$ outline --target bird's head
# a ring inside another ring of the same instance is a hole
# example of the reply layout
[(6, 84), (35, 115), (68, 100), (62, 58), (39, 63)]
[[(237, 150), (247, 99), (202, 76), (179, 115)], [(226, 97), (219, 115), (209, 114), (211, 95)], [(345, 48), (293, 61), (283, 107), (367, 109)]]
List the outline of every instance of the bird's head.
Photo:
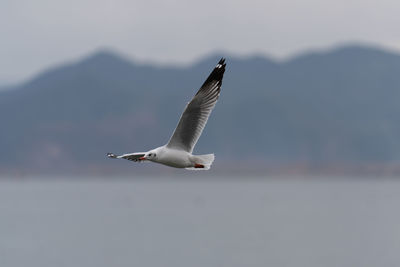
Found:
[(140, 158), (140, 160), (144, 160), (155, 161), (157, 158), (157, 152), (153, 150), (148, 152), (144, 155), (144, 156)]

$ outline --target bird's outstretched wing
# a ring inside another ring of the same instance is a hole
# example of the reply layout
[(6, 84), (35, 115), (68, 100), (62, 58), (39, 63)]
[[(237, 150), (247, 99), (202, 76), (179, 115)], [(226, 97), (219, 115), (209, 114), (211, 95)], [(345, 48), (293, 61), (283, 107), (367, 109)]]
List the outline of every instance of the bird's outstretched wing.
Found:
[(187, 105), (173, 134), (167, 145), (167, 147), (186, 151), (192, 153), (193, 149), (199, 138), (205, 126), (209, 116), (217, 101), (219, 96), (226, 64), (224, 58), (222, 58), (193, 98)]
[(139, 159), (145, 155), (145, 152), (138, 152), (136, 153), (132, 153), (120, 155), (116, 155), (112, 153), (107, 153), (107, 156), (110, 158), (114, 158), (119, 159), (121, 158), (136, 162), (138, 161), (142, 161)]

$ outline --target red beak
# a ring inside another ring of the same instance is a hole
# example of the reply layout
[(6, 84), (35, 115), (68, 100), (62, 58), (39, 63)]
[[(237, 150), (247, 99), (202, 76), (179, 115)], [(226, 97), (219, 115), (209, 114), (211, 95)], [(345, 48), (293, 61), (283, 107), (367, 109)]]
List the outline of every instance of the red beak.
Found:
[(145, 160), (147, 159), (144, 157), (141, 157), (138, 159), (142, 161)]

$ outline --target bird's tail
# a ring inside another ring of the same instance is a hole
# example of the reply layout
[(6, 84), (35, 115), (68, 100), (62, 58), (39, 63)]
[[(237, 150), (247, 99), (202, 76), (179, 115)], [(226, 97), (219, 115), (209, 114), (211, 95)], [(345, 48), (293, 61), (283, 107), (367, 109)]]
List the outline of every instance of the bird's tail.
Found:
[(207, 154), (205, 155), (195, 155), (193, 156), (193, 160), (196, 162), (195, 167), (186, 168), (186, 169), (191, 170), (209, 170), (215, 158), (214, 154)]

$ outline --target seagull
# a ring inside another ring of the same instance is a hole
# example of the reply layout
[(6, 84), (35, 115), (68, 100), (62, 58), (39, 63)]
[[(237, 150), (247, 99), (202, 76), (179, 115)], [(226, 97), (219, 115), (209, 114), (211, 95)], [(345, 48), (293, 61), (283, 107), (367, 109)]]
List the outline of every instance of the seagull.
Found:
[(224, 58), (221, 59), (203, 84), (192, 99), (186, 106), (183, 112), (176, 128), (169, 141), (166, 145), (156, 148), (146, 152), (140, 152), (117, 155), (113, 153), (107, 153), (108, 158), (121, 159), (125, 159), (136, 162), (149, 161), (177, 168), (184, 168), (190, 170), (209, 170), (214, 160), (214, 154), (198, 155), (193, 155), (192, 153), (195, 146), (219, 97), (226, 64)]

